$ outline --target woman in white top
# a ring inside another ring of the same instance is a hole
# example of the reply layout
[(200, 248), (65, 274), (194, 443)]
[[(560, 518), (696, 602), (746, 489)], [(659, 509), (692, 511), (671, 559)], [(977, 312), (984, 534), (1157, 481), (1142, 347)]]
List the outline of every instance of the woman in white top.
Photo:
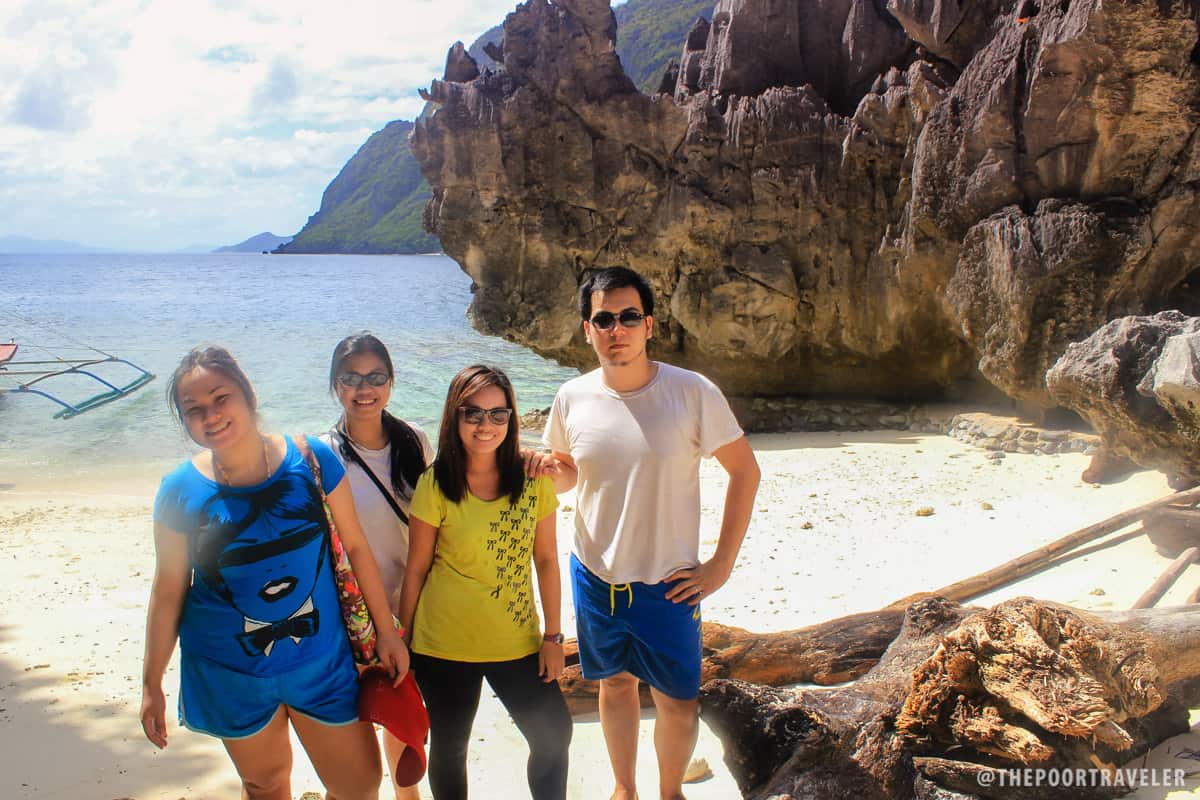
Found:
[[(421, 429), (395, 417), (386, 410), (394, 382), (394, 368), (387, 349), (377, 337), (365, 332), (347, 337), (338, 343), (332, 355), (329, 377), (330, 388), (344, 409), (335, 427), (322, 438), (346, 467), (354, 504), (392, 606), (396, 612), (408, 554), (409, 536), (407, 515), (414, 485), (435, 455), (427, 436)], [(405, 745), (385, 730), (382, 737), (388, 764), (396, 765)], [(399, 787), (392, 778), (397, 800), (418, 800), (417, 787)]]

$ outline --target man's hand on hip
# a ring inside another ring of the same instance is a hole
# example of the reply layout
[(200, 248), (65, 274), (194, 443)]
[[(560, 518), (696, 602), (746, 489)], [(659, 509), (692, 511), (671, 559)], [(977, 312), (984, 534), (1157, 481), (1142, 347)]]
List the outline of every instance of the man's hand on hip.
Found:
[(666, 582), (679, 581), (666, 593), (665, 597), (675, 603), (686, 603), (692, 606), (696, 605), (722, 587), (730, 576), (731, 568), (718, 563), (713, 558), (693, 568), (679, 570), (664, 578)]

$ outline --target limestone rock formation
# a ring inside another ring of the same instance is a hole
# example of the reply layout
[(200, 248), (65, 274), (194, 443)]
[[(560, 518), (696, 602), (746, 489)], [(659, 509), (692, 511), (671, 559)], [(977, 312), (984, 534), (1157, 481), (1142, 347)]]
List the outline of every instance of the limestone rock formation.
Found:
[(1200, 484), (1200, 380), (1198, 376), (1197, 350), (1200, 346), (1200, 319), (1169, 310), (1150, 317), (1125, 317), (1108, 323), (1082, 342), (1073, 343), (1047, 374), (1047, 385), (1054, 400), (1084, 416), (1098, 430), (1107, 449), (1140, 465), (1160, 469), (1180, 483)]
[(528, 0), (504, 21), (503, 66), (468, 81), (435, 81), (428, 94), (440, 107), (415, 129), (411, 145), (434, 192), (425, 221), (477, 285), (471, 312), (476, 325), (571, 365), (592, 364), (571, 299), (587, 270), (622, 263), (645, 273), (659, 295), (654, 356), (704, 371), (732, 395), (869, 395), (879, 397), (953, 397), (985, 387), (1036, 406), (1053, 407), (1042, 376), (1068, 346), (1115, 317), (1200, 305), (1188, 279), (1200, 261), (1200, 143), (1196, 136), (1200, 79), (1196, 3), (1082, 0), (941, 2), (850, 0), (721, 0), (682, 42), (674, 94), (641, 95), (624, 72), (614, 50), (617, 28), (607, 0)]
[(462, 42), (458, 41), (453, 44), (447, 55), (447, 60), (443, 77), (444, 81), (465, 82), (473, 80), (480, 74), (476, 60), (470, 55)]

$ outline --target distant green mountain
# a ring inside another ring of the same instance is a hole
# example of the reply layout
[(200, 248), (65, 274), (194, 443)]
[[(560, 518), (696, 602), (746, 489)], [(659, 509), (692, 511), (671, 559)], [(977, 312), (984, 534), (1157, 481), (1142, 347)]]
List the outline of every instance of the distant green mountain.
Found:
[[(630, 0), (614, 9), (618, 26), (617, 51), (625, 72), (644, 93), (657, 91), (669, 60), (678, 60), (687, 34), (698, 17), (710, 18), (716, 0)], [(480, 35), (467, 51), (479, 64), (481, 69), (487, 66), (495, 67), (495, 62), (484, 53), (483, 46), (489, 42), (500, 44), (504, 38), (501, 24)]]
[(431, 252), (441, 249), (437, 239), (423, 230), (421, 219), (424, 207), (431, 194), (409, 149), (408, 138), (413, 122), (399, 120), (372, 134), (325, 190), (320, 208), (291, 242), (275, 251), (282, 253), (351, 253), (366, 254)]
[[(423, 230), (422, 214), (431, 192), (408, 148), (408, 135), (414, 123), (396, 120), (371, 136), (325, 190), (319, 212), (312, 216), (294, 240), (275, 251), (283, 253), (410, 253), (435, 251), (441, 248), (436, 238)], [(653, 92), (658, 88), (669, 60), (679, 58), (684, 40), (697, 16), (709, 17), (715, 0), (630, 0), (614, 9), (618, 24), (617, 51), (626, 72), (643, 92)], [(497, 66), (482, 50), (486, 42), (502, 43), (503, 29), (498, 25), (481, 35), (468, 50), (482, 68)]]
[(657, 91), (669, 60), (678, 60), (686, 37), (698, 17), (710, 18), (716, 0), (630, 0), (614, 10), (618, 26), (616, 49), (625, 71), (643, 93), (651, 93)]
[(291, 241), (293, 237), (287, 236), (281, 237), (269, 232), (264, 232), (251, 237), (238, 244), (216, 248), (210, 252), (217, 253), (258, 253), (271, 251)]

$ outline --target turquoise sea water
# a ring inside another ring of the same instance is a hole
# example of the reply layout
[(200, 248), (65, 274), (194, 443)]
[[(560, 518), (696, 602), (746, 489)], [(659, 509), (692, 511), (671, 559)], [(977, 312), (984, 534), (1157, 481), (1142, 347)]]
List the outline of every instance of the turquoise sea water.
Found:
[[(521, 411), (548, 406), (559, 384), (577, 373), (513, 344), (475, 332), (464, 318), (470, 299), (470, 279), (445, 256), (268, 256), (252, 254), (194, 255), (0, 255), (0, 343), (15, 338), (21, 346), (17, 360), (89, 356), (84, 344), (132, 360), (159, 377), (132, 396), (68, 420), (53, 420), (54, 403), (28, 394), (0, 394), (0, 488), (33, 480), (98, 481), (117, 473), (162, 472), (196, 449), (170, 416), (165, 398), (166, 380), (191, 346), (213, 343), (229, 347), (255, 383), (267, 429), (291, 433), (327, 431), (340, 409), (327, 390), (329, 356), (339, 338), (361, 329), (371, 330), (389, 346), (397, 372), (391, 410), (434, 433), (449, 379), (463, 366), (481, 361), (502, 367), (514, 382)], [(53, 385), (75, 401), (95, 392), (79, 379), (61, 379)], [(134, 376), (109, 364), (104, 376), (125, 382)], [(0, 377), (0, 388), (11, 389), (17, 379)]]

